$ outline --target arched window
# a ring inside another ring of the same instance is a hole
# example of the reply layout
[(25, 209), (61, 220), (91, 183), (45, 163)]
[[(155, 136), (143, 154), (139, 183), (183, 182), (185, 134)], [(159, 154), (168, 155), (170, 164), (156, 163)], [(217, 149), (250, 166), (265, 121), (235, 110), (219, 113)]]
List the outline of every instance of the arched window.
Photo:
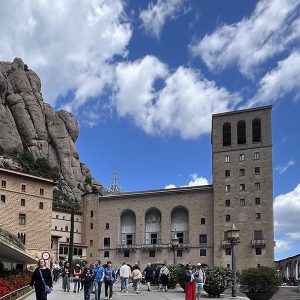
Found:
[(240, 144), (246, 144), (246, 122), (243, 120), (242, 120), (237, 123), (237, 143)]
[(223, 146), (227, 146), (231, 145), (231, 124), (227, 122), (223, 124)]
[(147, 212), (145, 216), (145, 244), (147, 244), (156, 245), (161, 244), (161, 215), (160, 211), (156, 208), (152, 208), (147, 211)]
[(183, 207), (177, 207), (172, 211), (171, 216), (171, 239), (175, 237), (179, 238), (179, 243), (182, 244), (187, 244), (189, 241), (189, 215), (187, 209)]
[(120, 224), (121, 224), (120, 240), (120, 244), (124, 246), (127, 245), (131, 245), (135, 244), (136, 224), (136, 218), (135, 213), (131, 210), (126, 210), (122, 212), (121, 216), (121, 220)]
[(253, 143), (260, 142), (261, 142), (261, 120), (257, 118), (252, 121), (252, 137)]

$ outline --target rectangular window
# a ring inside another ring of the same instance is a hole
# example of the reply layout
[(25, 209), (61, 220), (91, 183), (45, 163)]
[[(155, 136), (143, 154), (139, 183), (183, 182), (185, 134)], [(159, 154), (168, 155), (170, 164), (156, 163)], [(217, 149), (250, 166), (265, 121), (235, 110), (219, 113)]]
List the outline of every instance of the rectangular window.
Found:
[(225, 255), (231, 255), (231, 248), (225, 248)]
[(245, 191), (245, 184), (240, 184), (240, 186), (239, 190), (241, 191)]
[(260, 248), (256, 248), (256, 255), (262, 255), (262, 249)]
[(21, 206), (25, 206), (25, 199), (21, 199)]
[(40, 195), (43, 196), (44, 194), (44, 189), (42, 188), (40, 188)]
[(225, 220), (226, 222), (230, 222), (231, 219), (229, 214), (225, 216)]
[(55, 230), (57, 230), (57, 226), (55, 226)]
[(245, 206), (245, 200), (246, 199), (242, 198), (240, 200), (240, 206)]
[(24, 184), (21, 185), (21, 190), (22, 192), (26, 192), (26, 185)]
[(89, 255), (91, 259), (93, 256), (93, 254), (91, 253)]
[(26, 214), (19, 214), (19, 225), (25, 225), (26, 223)]
[(24, 233), (18, 233), (18, 235), (17, 235), (19, 240), (25, 245), (26, 241), (26, 234)]
[(183, 232), (177, 232), (177, 237), (179, 241), (179, 244), (182, 244), (183, 242)]
[(207, 244), (207, 234), (200, 234), (199, 237), (199, 243), (202, 244)]
[(261, 230), (255, 230), (254, 233), (254, 240), (263, 240), (263, 231)]
[(155, 233), (156, 234), (151, 234), (150, 239), (151, 237), (151, 244), (157, 244), (157, 234)]
[(228, 199), (224, 201), (226, 202), (225, 203), (226, 207), (230, 207), (230, 200)]
[(260, 190), (261, 189), (260, 182), (256, 182), (258, 183), (255, 183), (255, 190)]
[(206, 221), (205, 218), (201, 218), (201, 225), (204, 225)]
[(78, 248), (78, 255), (81, 256), (82, 256), (82, 248)]
[(260, 197), (256, 197), (255, 199), (255, 203), (256, 205), (260, 205), (261, 204)]
[(260, 221), (261, 219), (261, 213), (256, 213), (255, 216), (256, 221)]
[(92, 210), (90, 213), (90, 217), (93, 217), (94, 216), (94, 212)]
[(59, 254), (63, 254), (63, 247), (61, 245), (59, 248)]
[(230, 192), (230, 185), (226, 185), (225, 188), (225, 192)]
[(239, 174), (241, 176), (245, 176), (245, 169), (240, 169)]
[(155, 257), (155, 251), (149, 251), (149, 257)]
[(260, 174), (260, 167), (255, 167), (254, 172), (256, 174)]
[(126, 237), (126, 241), (127, 245), (132, 245), (133, 243), (133, 235), (131, 234), (127, 234)]
[(104, 252), (104, 258), (109, 258), (109, 251), (107, 250), (105, 251)]
[(110, 247), (110, 238), (106, 237), (104, 239), (104, 247)]
[(130, 256), (130, 252), (128, 251), (124, 251), (124, 257), (128, 257), (127, 258)]
[(65, 226), (65, 231), (68, 232), (68, 226)]
[(109, 223), (106, 223), (106, 229), (109, 229)]
[(225, 163), (230, 163), (230, 155), (226, 155), (225, 158)]
[(225, 177), (230, 177), (230, 170), (225, 170)]
[(74, 255), (77, 256), (78, 254), (78, 248), (75, 247), (73, 250)]
[(241, 161), (245, 161), (245, 154), (241, 154), (240, 153), (239, 158), (240, 163)]
[(39, 209), (43, 209), (44, 207), (43, 202), (39, 202)]
[(90, 246), (93, 246), (93, 240), (90, 240)]
[(177, 257), (182, 257), (182, 250), (177, 250)]
[(5, 195), (1, 195), (1, 202), (4, 203), (6, 202), (6, 196)]
[(60, 218), (59, 217), (59, 215), (56, 215), (56, 219)]
[(200, 256), (206, 256), (206, 249), (200, 249)]
[(93, 223), (90, 223), (90, 229), (93, 229)]
[(1, 183), (2, 188), (6, 188), (6, 180), (2, 180)]
[(260, 152), (255, 152), (254, 155), (254, 160), (260, 160)]

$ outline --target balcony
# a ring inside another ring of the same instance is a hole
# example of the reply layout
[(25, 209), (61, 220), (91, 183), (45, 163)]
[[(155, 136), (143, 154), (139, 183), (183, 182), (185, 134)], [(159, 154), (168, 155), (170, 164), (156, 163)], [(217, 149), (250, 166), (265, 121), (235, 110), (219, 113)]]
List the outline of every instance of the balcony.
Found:
[(266, 240), (251, 240), (251, 247), (254, 248), (265, 248), (266, 246)]
[(161, 250), (164, 248), (163, 244), (142, 244), (142, 250), (145, 251)]
[(121, 244), (123, 245), (119, 245), (118, 244), (117, 249), (119, 252), (128, 251), (135, 251), (137, 248), (138, 247), (134, 244)]
[[(180, 250), (186, 250), (190, 249), (191, 245), (188, 243), (179, 243), (178, 247), (175, 249)], [(171, 249), (173, 249), (173, 245), (172, 244), (168, 244), (168, 248)]]

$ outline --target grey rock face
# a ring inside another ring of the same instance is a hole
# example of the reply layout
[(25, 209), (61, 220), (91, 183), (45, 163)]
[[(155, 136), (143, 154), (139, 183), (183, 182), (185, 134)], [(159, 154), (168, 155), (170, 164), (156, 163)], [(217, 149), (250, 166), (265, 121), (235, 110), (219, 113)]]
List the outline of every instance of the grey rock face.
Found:
[[(15, 149), (19, 151), (27, 150), (32, 153), (35, 158), (47, 158), (52, 166), (57, 166), (60, 171), (63, 191), (72, 199), (76, 199), (80, 202), (82, 193), (93, 189), (98, 189), (99, 185), (92, 187), (92, 177), (88, 167), (80, 162), (75, 143), (79, 135), (79, 127), (75, 118), (69, 113), (65, 111), (55, 112), (51, 106), (43, 101), (41, 90), (41, 81), (35, 72), (29, 69), (20, 58), (15, 58), (13, 62), (0, 62), (0, 147), (5, 151), (10, 151)], [(6, 162), (2, 159), (0, 162), (0, 166), (14, 167), (13, 162)], [(15, 166), (16, 169), (21, 166)]]

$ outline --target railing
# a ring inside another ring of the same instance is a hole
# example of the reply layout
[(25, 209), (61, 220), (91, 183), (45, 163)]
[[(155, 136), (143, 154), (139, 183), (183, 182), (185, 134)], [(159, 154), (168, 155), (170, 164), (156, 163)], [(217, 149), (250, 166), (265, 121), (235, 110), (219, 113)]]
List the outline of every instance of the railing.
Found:
[(136, 250), (137, 246), (134, 244), (124, 244), (122, 245), (118, 245), (117, 248), (119, 251), (127, 251)]
[[(0, 300), (9, 300), (7, 299), (11, 300), (19, 298), (19, 296), (21, 296), (27, 293), (30, 289), (30, 285), (27, 285), (19, 289), (13, 291), (8, 294), (5, 295), (0, 297)], [(28, 291), (23, 292), (26, 288)]]
[(160, 250), (164, 248), (163, 245), (164, 244), (142, 244), (142, 250)]
[(251, 244), (252, 248), (264, 248), (266, 245), (266, 240), (251, 240)]
[(231, 248), (231, 242), (227, 240), (222, 240), (221, 243), (222, 248)]
[[(179, 243), (177, 247), (176, 245), (176, 249), (179, 250), (190, 249), (191, 245), (188, 243), (180, 243), (180, 245)], [(168, 248), (171, 249), (173, 249), (173, 245), (170, 243), (169, 245), (168, 243)], [(207, 245), (206, 243), (205, 245)]]

